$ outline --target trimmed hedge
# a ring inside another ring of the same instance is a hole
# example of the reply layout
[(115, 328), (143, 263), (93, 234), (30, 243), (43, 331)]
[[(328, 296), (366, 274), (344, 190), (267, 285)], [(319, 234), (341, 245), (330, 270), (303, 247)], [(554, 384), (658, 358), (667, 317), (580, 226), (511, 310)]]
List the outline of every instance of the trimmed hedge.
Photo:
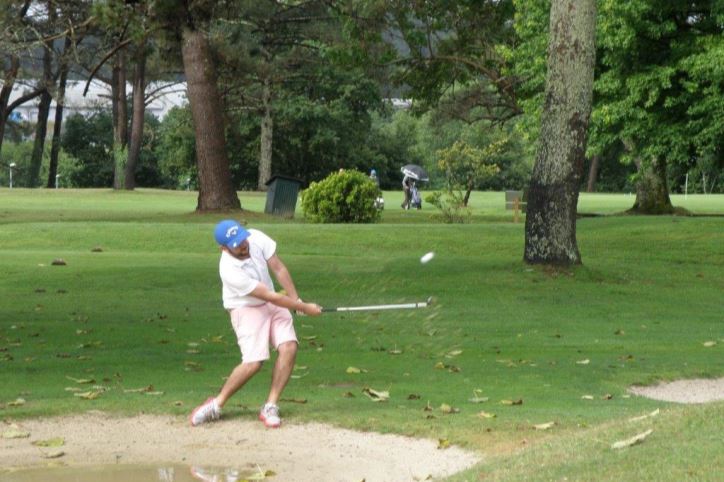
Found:
[(316, 223), (374, 223), (380, 219), (380, 211), (374, 206), (380, 188), (366, 175), (356, 170), (341, 170), (331, 174), (319, 182), (312, 182), (308, 188), (302, 192), (302, 209), (306, 218)]

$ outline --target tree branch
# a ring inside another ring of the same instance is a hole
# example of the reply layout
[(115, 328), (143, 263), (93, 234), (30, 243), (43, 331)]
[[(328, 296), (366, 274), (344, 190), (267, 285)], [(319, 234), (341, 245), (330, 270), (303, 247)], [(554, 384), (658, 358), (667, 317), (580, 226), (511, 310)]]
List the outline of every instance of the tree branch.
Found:
[(118, 44), (101, 59), (101, 60), (91, 71), (84, 90), (82, 95), (85, 97), (90, 86), (90, 84), (96, 73), (111, 57), (121, 49), (132, 42), (132, 39), (129, 38)]

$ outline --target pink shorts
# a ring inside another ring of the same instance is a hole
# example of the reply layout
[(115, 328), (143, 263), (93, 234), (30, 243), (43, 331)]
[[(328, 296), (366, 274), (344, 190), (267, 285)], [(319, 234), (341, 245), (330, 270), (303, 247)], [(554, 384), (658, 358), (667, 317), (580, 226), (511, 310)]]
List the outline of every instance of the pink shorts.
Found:
[(298, 342), (294, 328), (292, 316), (289, 310), (270, 303), (266, 303), (262, 305), (238, 308), (230, 310), (231, 322), (236, 335), (242, 356), (242, 362), (252, 362), (268, 360), (270, 356), (269, 348), (270, 344), (276, 349), (283, 343), (291, 341)]

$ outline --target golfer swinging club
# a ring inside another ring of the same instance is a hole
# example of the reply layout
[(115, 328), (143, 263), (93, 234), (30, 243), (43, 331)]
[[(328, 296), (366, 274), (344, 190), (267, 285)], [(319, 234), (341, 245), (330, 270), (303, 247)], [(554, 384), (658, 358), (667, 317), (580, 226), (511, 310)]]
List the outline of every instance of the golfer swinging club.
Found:
[[(267, 427), (276, 428), (281, 424), (277, 403), (292, 373), (297, 350), (297, 341), (290, 309), (310, 315), (319, 315), (322, 309), (317, 304), (304, 302), (299, 298), (292, 278), (286, 267), (276, 253), (276, 242), (260, 231), (253, 229), (247, 230), (234, 220), (224, 220), (216, 225), (214, 236), (221, 249), (219, 268), (222, 284), (223, 306), (229, 313), (242, 355), (242, 361), (232, 372), (216, 397), (211, 397), (193, 411), (190, 417), (191, 425), (195, 426), (219, 419), (224, 405), (232, 395), (236, 392), (261, 369), (262, 363), (270, 358), (269, 344), (273, 345), (278, 352), (272, 375), (271, 388), (266, 402), (261, 409), (259, 417)], [(269, 268), (285, 291), (286, 295), (275, 292)]]

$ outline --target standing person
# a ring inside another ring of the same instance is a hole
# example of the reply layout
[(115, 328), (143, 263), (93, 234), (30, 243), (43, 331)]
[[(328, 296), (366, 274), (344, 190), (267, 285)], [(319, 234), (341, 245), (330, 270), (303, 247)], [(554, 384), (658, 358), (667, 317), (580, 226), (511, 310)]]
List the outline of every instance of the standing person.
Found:
[(372, 169), (370, 172), (369, 178), (375, 183), (378, 188), (380, 187), (380, 182), (375, 169)]
[[(270, 344), (279, 352), (272, 373), (271, 387), (266, 402), (261, 408), (259, 417), (267, 427), (276, 428), (281, 424), (277, 403), (292, 373), (298, 345), (290, 309), (309, 315), (319, 315), (322, 309), (316, 304), (303, 302), (298, 296), (296, 288), (288, 270), (276, 253), (276, 242), (262, 232), (254, 229), (247, 230), (234, 220), (224, 220), (216, 225), (214, 236), (221, 249), (219, 271), (222, 283), (223, 306), (229, 312), (232, 326), (236, 334), (242, 357), (241, 363), (234, 368), (216, 397), (210, 397), (193, 411), (190, 417), (191, 426), (195, 426), (219, 419), (224, 403), (261, 369), (263, 362), (270, 358)], [(275, 292), (269, 269), (273, 272), (276, 279), (287, 295)]]
[(411, 200), (411, 189), (414, 182), (413, 178), (407, 175), (405, 175), (402, 182), (404, 197), (403, 204), (400, 206), (404, 209), (409, 209)]

